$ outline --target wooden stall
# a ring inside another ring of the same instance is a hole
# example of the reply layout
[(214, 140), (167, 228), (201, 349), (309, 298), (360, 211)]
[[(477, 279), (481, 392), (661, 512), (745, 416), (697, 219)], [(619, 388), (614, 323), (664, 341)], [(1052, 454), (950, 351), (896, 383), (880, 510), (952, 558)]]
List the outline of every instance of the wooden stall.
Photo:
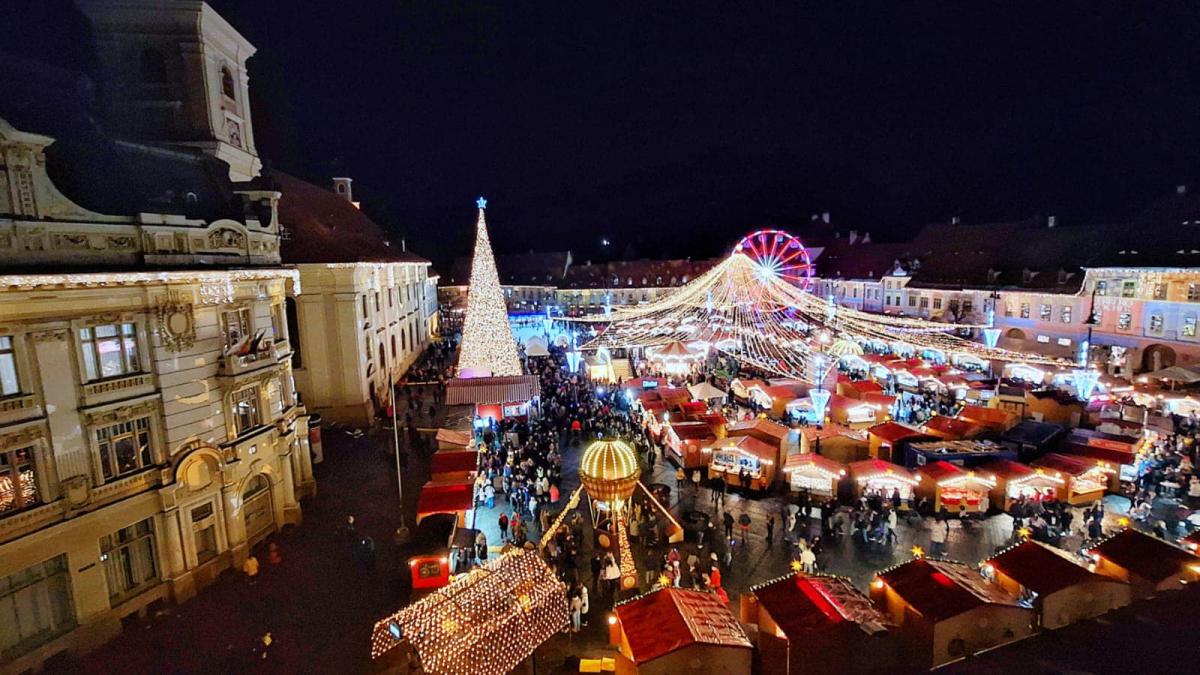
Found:
[(1115, 468), (1105, 462), (1097, 461), (1089, 461), (1083, 458), (1068, 456), (1056, 453), (1049, 453), (1033, 463), (1033, 467), (1043, 469), (1065, 479), (1065, 484), (1059, 490), (1057, 499), (1072, 505), (1083, 505), (1102, 499), (1109, 485), (1110, 479), (1116, 472)]
[(963, 513), (986, 513), (990, 506), (990, 491), (996, 487), (996, 479), (992, 475), (972, 470), (967, 470), (945, 461), (937, 461), (920, 467), (917, 472), (921, 479), (916, 493), (933, 501), (933, 510), (938, 511), (944, 508), (953, 515)]
[(716, 434), (708, 423), (700, 422), (694, 422), (682, 421), (665, 424), (664, 440), (674, 460), (686, 470), (704, 467), (708, 464), (707, 456), (703, 451), (704, 447), (709, 447), (718, 440)]
[(837, 497), (840, 482), (846, 475), (846, 470), (843, 464), (823, 456), (811, 453), (790, 454), (786, 459), (783, 469), (790, 491), (795, 492), (806, 491), (815, 497), (826, 498)]
[(863, 431), (832, 423), (818, 427), (800, 427), (800, 452), (819, 454), (844, 464), (869, 458), (868, 435)]
[(610, 640), (619, 650), (615, 669), (618, 675), (674, 675), (678, 673), (699, 671), (732, 675), (750, 675), (753, 661), (753, 645), (737, 620), (718, 595), (712, 592), (669, 587), (655, 590), (617, 605), (614, 611), (615, 621), (610, 628)]
[(740, 597), (740, 616), (742, 621), (757, 627), (760, 673), (785, 675), (841, 675), (847, 673), (890, 672), (896, 668), (896, 638), (888, 632), (896, 627), (889, 618), (873, 606), (870, 600), (846, 578), (820, 575), (791, 574), (755, 587)]
[(901, 466), (876, 459), (871, 459), (851, 463), (847, 467), (850, 496), (855, 499), (872, 494), (876, 494), (889, 499), (897, 490), (901, 498), (906, 500), (912, 497), (914, 488), (921, 482), (918, 475)]
[(1127, 527), (1091, 549), (1096, 571), (1130, 583), (1133, 599), (1143, 599), (1164, 591), (1177, 590), (1200, 579), (1200, 558), (1185, 549), (1151, 535)]
[(941, 415), (937, 415), (927, 420), (921, 425), (920, 430), (924, 433), (948, 440), (960, 440), (973, 438), (983, 433), (985, 428), (973, 422), (963, 419), (959, 419)]
[(1111, 610), (1128, 605), (1131, 601), (1129, 584), (1113, 577), (1095, 573), (1077, 561), (1067, 552), (1030, 539), (1027, 539), (990, 558), (981, 567), (981, 572), (989, 579), (1038, 613), (1040, 628), (1054, 629), (1099, 616)]
[(1017, 598), (981, 577), (975, 570), (962, 563), (918, 558), (882, 572), (872, 581), (870, 595), (876, 606), (899, 626), (897, 632), (901, 642), (902, 670), (935, 668), (979, 652), (1027, 637), (1033, 633), (1036, 620), (1034, 610), (1019, 605)]
[[(780, 462), (780, 448), (762, 441), (752, 436), (738, 436), (719, 439), (701, 449), (708, 458), (708, 478), (718, 478), (731, 487), (748, 487), (753, 490), (767, 490), (775, 482)], [(743, 485), (742, 479), (743, 471), (749, 476), (749, 485)]]
[(1065, 487), (1066, 480), (1059, 472), (1047, 470), (1041, 467), (1034, 468), (1008, 459), (995, 459), (981, 466), (980, 470), (996, 477), (996, 485), (990, 493), (991, 506), (1007, 511), (1017, 500), (1034, 501), (1055, 500)]
[(905, 457), (903, 443), (922, 440), (930, 440), (937, 438), (910, 427), (893, 421), (889, 421), (872, 426), (867, 429), (870, 457), (887, 461), (898, 461), (903, 462)]

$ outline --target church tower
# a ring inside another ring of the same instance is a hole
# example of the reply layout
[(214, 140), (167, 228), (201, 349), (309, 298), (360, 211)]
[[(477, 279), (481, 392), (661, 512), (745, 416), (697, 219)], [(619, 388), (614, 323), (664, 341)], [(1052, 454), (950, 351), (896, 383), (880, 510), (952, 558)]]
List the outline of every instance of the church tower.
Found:
[(206, 3), (198, 0), (77, 0), (80, 7), (93, 26), (101, 68), (100, 87), (108, 127), (114, 132), (139, 140), (196, 147), (229, 163), (231, 181), (246, 181), (258, 175), (262, 165), (255, 148), (250, 109), (246, 62), (257, 49)]

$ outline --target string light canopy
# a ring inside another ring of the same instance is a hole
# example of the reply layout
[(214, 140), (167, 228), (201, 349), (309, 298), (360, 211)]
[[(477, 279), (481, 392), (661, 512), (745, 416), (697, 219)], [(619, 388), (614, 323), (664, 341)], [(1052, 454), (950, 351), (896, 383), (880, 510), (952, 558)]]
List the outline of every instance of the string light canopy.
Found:
[(485, 215), (486, 200), (480, 196), (476, 203), (478, 209), (476, 236), (458, 366), (458, 377), (510, 376), (523, 374), (516, 343), (508, 319), (507, 308), (487, 230)]
[(502, 675), (514, 669), (540, 645), (564, 627), (570, 619), (565, 587), (536, 552), (516, 548), (459, 577), (448, 586), (376, 623), (372, 635), (372, 659), (378, 659), (406, 641), (416, 650), (424, 673), (444, 675)]
[(984, 329), (985, 325), (956, 324), (909, 317), (875, 314), (837, 306), (832, 299), (821, 299), (777, 275), (762, 272), (755, 261), (739, 246), (729, 257), (699, 277), (658, 300), (618, 309), (606, 315), (568, 319), (581, 322), (606, 324), (582, 349), (659, 347), (676, 342), (707, 347), (730, 356), (747, 366), (788, 378), (820, 383), (837, 362), (839, 355), (856, 351), (850, 344), (878, 349), (881, 344), (896, 354), (927, 350), (946, 355), (969, 355), (987, 361), (1068, 365), (1066, 361), (987, 346), (953, 334), (964, 329)]

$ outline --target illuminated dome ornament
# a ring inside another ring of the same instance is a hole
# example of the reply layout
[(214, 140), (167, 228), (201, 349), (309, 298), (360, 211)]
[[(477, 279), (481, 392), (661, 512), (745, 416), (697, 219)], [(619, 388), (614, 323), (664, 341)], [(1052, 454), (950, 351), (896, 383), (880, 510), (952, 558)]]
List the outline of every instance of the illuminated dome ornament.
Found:
[(592, 499), (601, 501), (618, 506), (626, 502), (636, 488), (641, 471), (636, 453), (628, 443), (615, 439), (597, 440), (589, 446), (582, 456), (579, 469), (581, 482)]
[(825, 351), (836, 358), (841, 358), (847, 356), (858, 356), (864, 353), (863, 347), (853, 340), (842, 338), (833, 341), (831, 345)]
[(734, 248), (734, 252), (744, 252), (755, 265), (760, 276), (764, 279), (778, 278), (801, 289), (806, 290), (811, 286), (811, 281), (815, 270), (809, 253), (800, 240), (784, 231), (771, 229), (757, 231), (743, 238)]

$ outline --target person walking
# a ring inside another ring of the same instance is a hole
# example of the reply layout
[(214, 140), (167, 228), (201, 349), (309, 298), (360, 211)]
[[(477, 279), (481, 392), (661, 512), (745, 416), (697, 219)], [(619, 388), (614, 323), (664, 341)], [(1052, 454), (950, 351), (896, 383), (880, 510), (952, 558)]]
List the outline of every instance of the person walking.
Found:
[(682, 467), (678, 467), (676, 471), (675, 476), (676, 478), (677, 488), (681, 493), (686, 479), (685, 473)]
[(508, 534), (509, 520), (507, 514), (502, 511), (498, 519), (498, 527), (500, 535), (500, 541), (503, 542), (508, 540)]
[(938, 557), (945, 555), (945, 547), (948, 535), (950, 525), (948, 519), (939, 519), (934, 522), (931, 529), (931, 552), (933, 556)]
[(766, 544), (768, 549), (773, 548), (773, 538), (775, 523), (775, 519), (773, 515), (768, 518), (766, 529)]
[(887, 515), (886, 536), (886, 541), (889, 546), (893, 545), (897, 538), (896, 529), (898, 518), (896, 510), (894, 508), (889, 510)]
[(723, 517), (724, 530), (726, 539), (732, 539), (734, 520), (733, 516), (727, 511), (725, 511)]

